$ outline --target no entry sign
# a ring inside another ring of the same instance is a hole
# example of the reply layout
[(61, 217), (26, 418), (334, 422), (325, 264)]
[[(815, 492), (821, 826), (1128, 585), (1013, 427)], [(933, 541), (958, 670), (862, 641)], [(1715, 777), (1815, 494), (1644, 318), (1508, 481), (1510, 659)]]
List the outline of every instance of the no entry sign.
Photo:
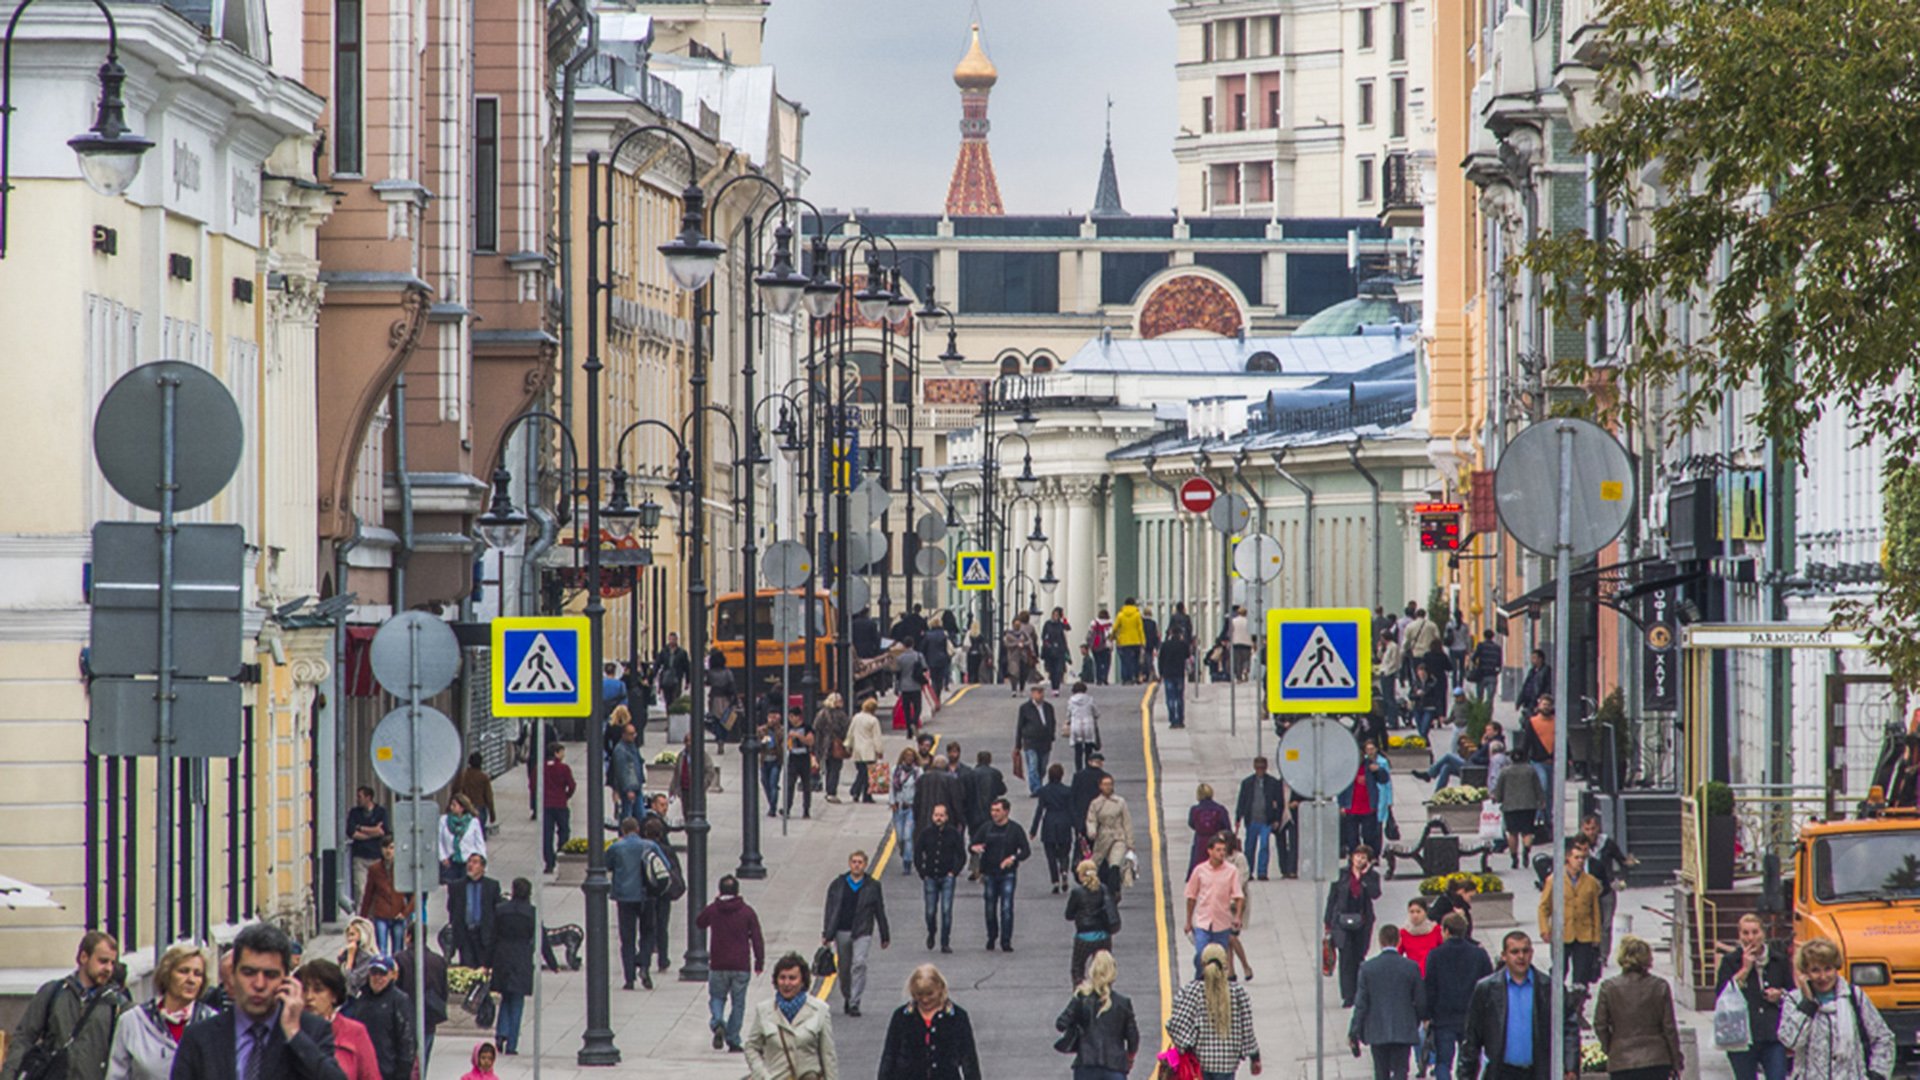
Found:
[(1211, 508), (1218, 494), (1216, 489), (1208, 479), (1196, 476), (1185, 481), (1178, 490), (1178, 498), (1181, 508), (1192, 513), (1205, 513)]

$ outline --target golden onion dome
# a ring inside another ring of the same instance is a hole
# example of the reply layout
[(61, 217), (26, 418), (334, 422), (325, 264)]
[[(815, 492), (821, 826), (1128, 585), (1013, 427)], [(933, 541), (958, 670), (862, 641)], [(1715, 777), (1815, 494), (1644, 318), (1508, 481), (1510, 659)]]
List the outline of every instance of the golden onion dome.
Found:
[(997, 81), (997, 69), (981, 48), (979, 23), (973, 23), (972, 28), (972, 40), (970, 48), (954, 70), (954, 81), (961, 89), (990, 89)]

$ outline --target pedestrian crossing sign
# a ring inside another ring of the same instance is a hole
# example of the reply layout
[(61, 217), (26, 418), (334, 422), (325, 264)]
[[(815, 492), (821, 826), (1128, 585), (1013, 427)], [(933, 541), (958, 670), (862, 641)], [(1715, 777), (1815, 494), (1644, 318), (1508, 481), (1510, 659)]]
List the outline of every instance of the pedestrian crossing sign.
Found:
[(958, 552), (955, 563), (955, 587), (960, 590), (991, 590), (995, 588), (997, 581), (995, 553), (990, 551)]
[(592, 715), (595, 680), (591, 677), (589, 620), (581, 616), (559, 617), (502, 617), (491, 620), (491, 694), (493, 715), (500, 717), (579, 717)]
[(1274, 713), (1305, 714), (1368, 713), (1372, 708), (1371, 613), (1363, 608), (1310, 608), (1306, 609), (1270, 609), (1267, 614), (1267, 674), (1269, 710)]

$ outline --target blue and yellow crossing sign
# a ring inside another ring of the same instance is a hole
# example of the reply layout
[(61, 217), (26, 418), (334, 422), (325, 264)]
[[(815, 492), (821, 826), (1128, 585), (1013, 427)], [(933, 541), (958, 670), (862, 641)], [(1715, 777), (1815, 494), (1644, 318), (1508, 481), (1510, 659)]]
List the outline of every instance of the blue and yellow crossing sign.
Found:
[(1305, 714), (1367, 713), (1372, 707), (1371, 650), (1372, 615), (1366, 608), (1310, 608), (1302, 609), (1270, 609), (1267, 614), (1267, 686), (1269, 710), (1274, 713)]
[(500, 717), (569, 717), (592, 716), (595, 681), (592, 677), (588, 618), (578, 616), (557, 617), (498, 617), (491, 621), (492, 660), (491, 665), (492, 713)]
[(997, 573), (995, 551), (970, 551), (957, 553), (955, 564), (955, 587), (960, 590), (993, 590), (997, 584)]

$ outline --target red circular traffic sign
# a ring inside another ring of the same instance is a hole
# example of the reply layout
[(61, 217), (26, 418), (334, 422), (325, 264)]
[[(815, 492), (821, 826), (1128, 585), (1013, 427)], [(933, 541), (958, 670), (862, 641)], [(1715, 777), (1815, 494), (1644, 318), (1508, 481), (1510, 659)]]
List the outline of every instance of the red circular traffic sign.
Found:
[(1214, 503), (1218, 493), (1213, 484), (1205, 478), (1196, 476), (1185, 481), (1179, 489), (1178, 495), (1180, 506), (1187, 511), (1195, 513), (1206, 513)]

